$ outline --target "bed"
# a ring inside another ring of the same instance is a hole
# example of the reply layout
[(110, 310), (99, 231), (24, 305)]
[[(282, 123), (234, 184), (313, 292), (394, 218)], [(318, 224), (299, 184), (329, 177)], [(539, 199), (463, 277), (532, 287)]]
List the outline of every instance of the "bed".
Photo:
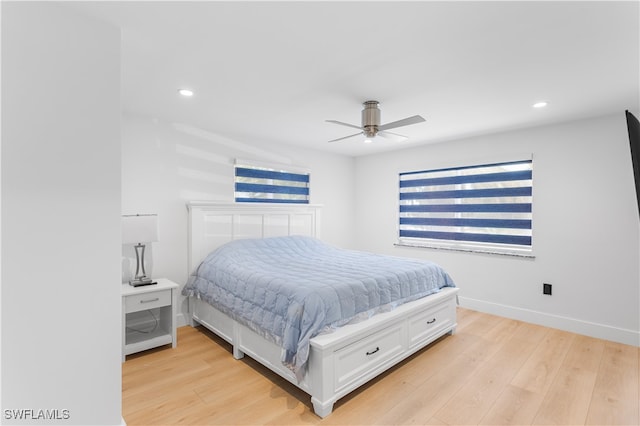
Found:
[(312, 205), (232, 204), (189, 202), (189, 280), (182, 293), (189, 297), (191, 325), (201, 324), (233, 345), (233, 357), (240, 359), (246, 354), (272, 370), (309, 394), (316, 414), (324, 418), (331, 413), (335, 401), (445, 334), (453, 334), (456, 327), (456, 288), (447, 273), (437, 266), (428, 262), (343, 250), (323, 243), (320, 239), (321, 207)]

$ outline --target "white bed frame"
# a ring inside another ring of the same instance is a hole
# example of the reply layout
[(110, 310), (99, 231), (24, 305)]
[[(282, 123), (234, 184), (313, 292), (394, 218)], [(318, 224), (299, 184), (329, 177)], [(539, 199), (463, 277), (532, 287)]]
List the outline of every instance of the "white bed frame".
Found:
[[(337, 400), (445, 334), (454, 334), (456, 326), (456, 288), (445, 288), (438, 293), (398, 307), (390, 312), (378, 314), (363, 322), (344, 326), (332, 333), (317, 336), (312, 339), (307, 370), (302, 380), (298, 381), (292, 371), (281, 365), (281, 348), (197, 298), (190, 298), (191, 325), (201, 324), (233, 345), (233, 357), (240, 359), (246, 354), (310, 394), (315, 413), (323, 418), (330, 414)], [(189, 272), (194, 271), (207, 254), (220, 245), (236, 239), (291, 235), (303, 235), (319, 237), (321, 209), (318, 205), (241, 204), (200, 202), (191, 202), (187, 204), (189, 211)]]

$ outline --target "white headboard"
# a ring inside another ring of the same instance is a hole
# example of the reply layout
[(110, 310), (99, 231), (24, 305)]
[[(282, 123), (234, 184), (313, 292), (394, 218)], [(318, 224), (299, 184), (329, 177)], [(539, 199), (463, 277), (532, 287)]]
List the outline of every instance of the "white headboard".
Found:
[(250, 238), (261, 238), (277, 236), (300, 235), (320, 237), (320, 218), (321, 206), (306, 204), (278, 204), (256, 203), (241, 204), (236, 203), (202, 202), (191, 201), (187, 205), (189, 216), (189, 246), (188, 257), (189, 275), (193, 272), (204, 258), (216, 248), (232, 240)]

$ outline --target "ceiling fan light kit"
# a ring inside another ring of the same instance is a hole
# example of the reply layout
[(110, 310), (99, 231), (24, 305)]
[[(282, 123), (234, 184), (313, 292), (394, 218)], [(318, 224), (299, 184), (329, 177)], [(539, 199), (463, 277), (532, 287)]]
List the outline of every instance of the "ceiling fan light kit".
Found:
[(407, 137), (399, 134), (388, 132), (386, 130), (427, 121), (422, 117), (417, 115), (382, 125), (380, 123), (380, 110), (378, 107), (379, 101), (370, 100), (363, 103), (364, 108), (362, 111), (362, 122), (361, 126), (354, 125), (334, 120), (325, 120), (328, 122), (354, 128), (360, 129), (361, 132), (329, 141), (334, 142), (357, 136), (362, 134), (367, 138), (365, 142), (369, 141), (377, 135), (396, 141), (401, 141), (407, 139)]

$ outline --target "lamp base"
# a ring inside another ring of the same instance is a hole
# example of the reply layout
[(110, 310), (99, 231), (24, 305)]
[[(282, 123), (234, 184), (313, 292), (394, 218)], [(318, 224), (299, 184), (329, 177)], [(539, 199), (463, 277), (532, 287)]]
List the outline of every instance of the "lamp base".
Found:
[(154, 285), (158, 283), (157, 282), (147, 278), (145, 278), (141, 279), (133, 280), (129, 281), (129, 285), (133, 286), (134, 287), (150, 285)]

